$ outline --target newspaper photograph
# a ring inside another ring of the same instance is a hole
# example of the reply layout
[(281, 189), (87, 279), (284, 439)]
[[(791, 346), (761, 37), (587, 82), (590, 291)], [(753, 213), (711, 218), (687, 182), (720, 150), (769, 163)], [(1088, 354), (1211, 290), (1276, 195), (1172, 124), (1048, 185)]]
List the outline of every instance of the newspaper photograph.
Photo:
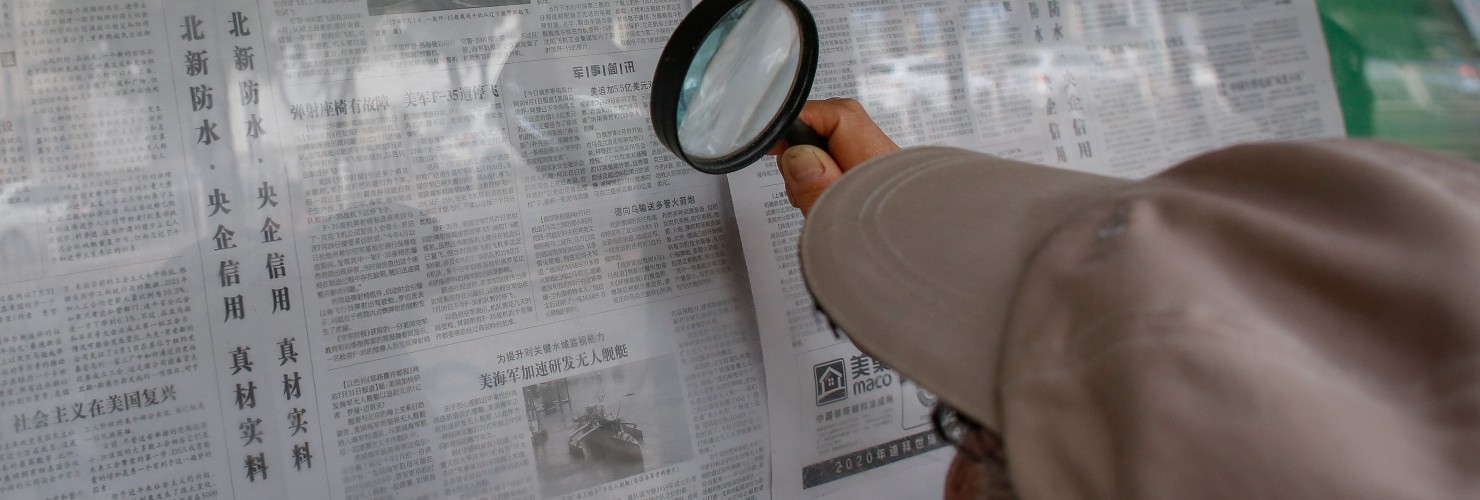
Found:
[(585, 374), (523, 387), (525, 410), (529, 416), (537, 470), (542, 490), (546, 496), (560, 495), (659, 469), (691, 458), (693, 445), (676, 361), (671, 354), (655, 360), (630, 363)]

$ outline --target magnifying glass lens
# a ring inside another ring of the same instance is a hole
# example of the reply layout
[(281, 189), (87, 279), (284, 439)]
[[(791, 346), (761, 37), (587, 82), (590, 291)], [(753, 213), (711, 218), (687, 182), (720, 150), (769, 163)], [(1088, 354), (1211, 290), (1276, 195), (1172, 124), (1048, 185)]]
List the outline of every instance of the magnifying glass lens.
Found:
[(825, 148), (827, 141), (797, 119), (809, 94), (817, 63), (818, 41), (814, 20), (801, 0), (706, 0), (697, 3), (679, 24), (661, 54), (652, 83), (651, 116), (655, 134), (663, 145), (695, 169), (710, 174), (727, 174), (754, 163), (781, 141), (792, 145), (809, 144)]
[(685, 75), (678, 105), (678, 141), (687, 156), (712, 159), (730, 156), (754, 143), (776, 119), (784, 105), (800, 67), (801, 40), (797, 20), (791, 9), (777, 0), (749, 0), (736, 6), (715, 25), (697, 51)]

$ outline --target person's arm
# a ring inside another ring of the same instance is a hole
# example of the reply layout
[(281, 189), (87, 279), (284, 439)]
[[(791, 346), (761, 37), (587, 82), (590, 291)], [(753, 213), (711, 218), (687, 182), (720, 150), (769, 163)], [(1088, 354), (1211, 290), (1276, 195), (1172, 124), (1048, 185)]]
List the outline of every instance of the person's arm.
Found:
[(878, 126), (856, 100), (844, 98), (833, 98), (822, 101), (807, 101), (799, 118), (828, 140), (829, 151), (806, 145), (792, 147), (785, 143), (778, 144), (769, 154), (779, 155), (778, 161), (785, 181), (787, 195), (792, 204), (806, 214), (827, 186), (853, 167), (875, 157), (896, 151), (900, 149)]

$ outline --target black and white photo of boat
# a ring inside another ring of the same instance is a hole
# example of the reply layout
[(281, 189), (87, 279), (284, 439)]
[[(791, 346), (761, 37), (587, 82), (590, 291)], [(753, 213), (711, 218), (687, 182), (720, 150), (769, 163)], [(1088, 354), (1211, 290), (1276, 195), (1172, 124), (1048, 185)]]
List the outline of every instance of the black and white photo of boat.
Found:
[(568, 494), (688, 460), (694, 456), (691, 425), (676, 357), (665, 355), (568, 377), (525, 386), (522, 390), (530, 432), (530, 441), (542, 494), (546, 498)]

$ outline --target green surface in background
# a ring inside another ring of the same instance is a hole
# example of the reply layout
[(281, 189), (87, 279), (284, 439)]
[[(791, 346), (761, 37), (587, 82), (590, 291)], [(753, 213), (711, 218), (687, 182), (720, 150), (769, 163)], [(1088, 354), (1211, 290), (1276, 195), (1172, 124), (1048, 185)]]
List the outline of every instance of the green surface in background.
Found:
[(1332, 60), (1332, 69), (1349, 136), (1382, 138), (1453, 153), (1480, 161), (1480, 49), (1453, 0), (1317, 0)]

